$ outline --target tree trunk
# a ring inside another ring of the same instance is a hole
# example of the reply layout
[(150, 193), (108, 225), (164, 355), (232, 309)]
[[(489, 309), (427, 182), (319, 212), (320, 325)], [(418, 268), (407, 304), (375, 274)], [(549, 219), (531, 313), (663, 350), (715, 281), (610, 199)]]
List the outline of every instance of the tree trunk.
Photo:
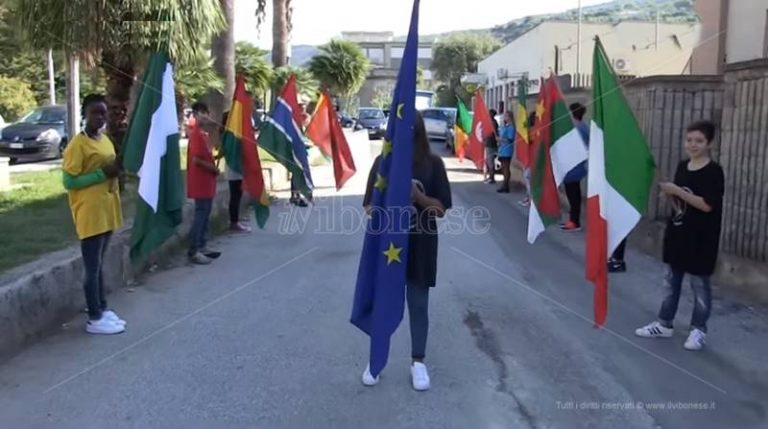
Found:
[(287, 65), (288, 61), (288, 39), (289, 35), (288, 26), (288, 0), (273, 0), (273, 39), (272, 60), (275, 68), (281, 67)]
[[(212, 119), (217, 122), (222, 120), (224, 111), (228, 110), (228, 106), (234, 95), (235, 79), (234, 5), (235, 0), (219, 0), (221, 9), (227, 23), (227, 27), (224, 31), (213, 38), (211, 52), (214, 63), (214, 68), (216, 72), (224, 82), (224, 88), (222, 93), (215, 91), (211, 91), (206, 98), (207, 98)], [(218, 138), (217, 133), (214, 133), (213, 138)]]
[(102, 55), (102, 67), (106, 76), (106, 97), (108, 110), (107, 125), (107, 133), (114, 145), (119, 158), (122, 156), (121, 146), (129, 124), (129, 118), (128, 114), (132, 88), (135, 80), (135, 66), (130, 55), (120, 52), (109, 52), (105, 51)]

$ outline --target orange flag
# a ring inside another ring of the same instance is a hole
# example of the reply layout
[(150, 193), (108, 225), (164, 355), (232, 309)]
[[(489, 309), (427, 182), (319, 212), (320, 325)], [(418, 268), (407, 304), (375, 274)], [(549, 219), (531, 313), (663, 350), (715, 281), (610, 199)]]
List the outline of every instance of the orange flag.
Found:
[(332, 159), (337, 190), (341, 189), (348, 179), (354, 175), (356, 170), (349, 146), (332, 103), (331, 99), (327, 92), (323, 92), (318, 103), (313, 117), (305, 132), (306, 136), (318, 147), (325, 157)]

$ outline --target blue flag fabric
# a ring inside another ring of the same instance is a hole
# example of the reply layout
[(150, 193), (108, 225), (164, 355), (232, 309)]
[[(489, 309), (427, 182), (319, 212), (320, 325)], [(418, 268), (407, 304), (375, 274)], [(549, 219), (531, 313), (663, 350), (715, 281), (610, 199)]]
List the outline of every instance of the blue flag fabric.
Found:
[(373, 191), (371, 203), (373, 210), (368, 224), (360, 261), (351, 319), (351, 323), (370, 336), (370, 371), (375, 378), (387, 364), (391, 336), (400, 324), (404, 314), (406, 275), (410, 221), (413, 209), (411, 203), (414, 126), (416, 115), (415, 103), (418, 42), (418, 16), (420, 0), (414, 0), (410, 28), (395, 89), (378, 173)]

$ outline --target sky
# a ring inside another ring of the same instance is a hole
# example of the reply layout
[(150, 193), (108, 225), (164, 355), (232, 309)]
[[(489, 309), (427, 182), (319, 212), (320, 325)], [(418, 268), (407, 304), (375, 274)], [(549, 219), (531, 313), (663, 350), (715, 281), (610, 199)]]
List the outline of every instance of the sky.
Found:
[[(294, 6), (292, 44), (320, 45), (339, 35), (343, 31), (392, 31), (397, 35), (406, 35), (413, 0), (291, 0)], [(580, 0), (469, 0), (421, 0), (420, 21), (420, 35), (481, 28), (488, 28), (506, 23), (514, 19), (530, 15), (559, 12), (576, 8)], [(235, 39), (251, 42), (265, 49), (271, 48), (271, 5), (267, 12), (267, 20), (260, 33), (256, 29), (257, 20), (255, 16), (256, 0), (237, 0), (236, 4), (235, 23)], [(610, 0), (581, 0), (582, 6), (606, 3)], [(355, 18), (341, 19), (342, 15)]]

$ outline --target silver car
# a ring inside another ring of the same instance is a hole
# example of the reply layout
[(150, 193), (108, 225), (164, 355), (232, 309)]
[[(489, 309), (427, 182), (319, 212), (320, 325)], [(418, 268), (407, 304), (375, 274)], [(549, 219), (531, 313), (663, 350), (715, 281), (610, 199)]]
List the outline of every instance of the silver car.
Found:
[(430, 140), (442, 141), (449, 142), (452, 138), (456, 115), (456, 108), (429, 108), (421, 111), (422, 116), (424, 119), (427, 134)]

